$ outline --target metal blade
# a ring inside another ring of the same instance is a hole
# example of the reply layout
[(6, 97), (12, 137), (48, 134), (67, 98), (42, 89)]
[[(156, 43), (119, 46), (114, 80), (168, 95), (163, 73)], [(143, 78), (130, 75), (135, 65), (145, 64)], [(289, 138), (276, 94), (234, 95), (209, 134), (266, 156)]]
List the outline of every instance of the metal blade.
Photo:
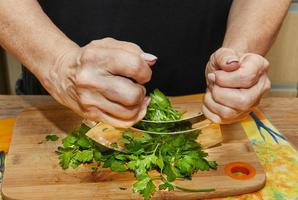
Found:
[(205, 118), (205, 120), (204, 121), (200, 121), (199, 123), (192, 124), (192, 128), (190, 129), (180, 131), (170, 132), (161, 132), (147, 131), (139, 129), (133, 127), (130, 129), (137, 131), (149, 134), (167, 135), (180, 134), (185, 134), (200, 130), (207, 127), (213, 123), (209, 120)]
[(204, 121), (206, 118), (203, 113), (199, 113), (196, 115), (191, 117), (178, 120), (164, 121), (157, 121), (145, 120), (141, 120), (142, 123), (149, 124), (163, 124), (167, 125), (166, 124), (178, 123), (191, 122), (189, 123), (194, 124), (198, 122)]

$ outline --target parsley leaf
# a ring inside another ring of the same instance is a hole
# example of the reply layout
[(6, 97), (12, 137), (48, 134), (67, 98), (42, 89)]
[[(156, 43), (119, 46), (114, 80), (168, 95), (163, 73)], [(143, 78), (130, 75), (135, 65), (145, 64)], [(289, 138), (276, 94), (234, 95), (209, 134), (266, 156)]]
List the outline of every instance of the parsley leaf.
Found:
[(82, 163), (84, 163), (91, 162), (93, 159), (93, 151), (91, 150), (84, 150), (82, 151), (78, 151), (75, 155), (74, 159)]
[(147, 184), (145, 188), (146, 189), (141, 190), (140, 192), (141, 194), (144, 198), (146, 200), (150, 199), (153, 194), (155, 191), (156, 187), (152, 181), (151, 179)]
[(96, 161), (100, 161), (102, 157), (102, 156), (101, 152), (97, 150), (95, 150), (94, 149), (93, 156), (95, 160)]
[(84, 136), (81, 136), (77, 141), (77, 145), (78, 145), (83, 148), (87, 149), (93, 146), (92, 145), (92, 144), (88, 138)]
[(60, 138), (56, 135), (48, 135), (45, 137), (46, 141), (56, 141)]
[(147, 185), (151, 180), (151, 178), (147, 175), (143, 176), (141, 176), (133, 185), (133, 190), (134, 192), (138, 192), (144, 190), (147, 186)]
[(124, 163), (116, 160), (114, 160), (111, 162), (111, 166), (110, 167), (112, 171), (117, 172), (123, 172), (127, 171), (127, 168)]
[(181, 118), (183, 114), (173, 109), (168, 98), (160, 91), (161, 90), (155, 89), (150, 95), (150, 103), (149, 103), (146, 115), (144, 118), (145, 119), (155, 121), (162, 121), (177, 120)]
[(59, 155), (60, 164), (63, 169), (67, 169), (69, 166), (69, 164), (73, 156), (74, 156), (72, 152), (71, 151), (67, 151), (62, 153)]
[(71, 133), (73, 134), (69, 134), (66, 138), (65, 137), (62, 141), (64, 147), (69, 147), (75, 144), (75, 143), (78, 139), (78, 138), (75, 134)]

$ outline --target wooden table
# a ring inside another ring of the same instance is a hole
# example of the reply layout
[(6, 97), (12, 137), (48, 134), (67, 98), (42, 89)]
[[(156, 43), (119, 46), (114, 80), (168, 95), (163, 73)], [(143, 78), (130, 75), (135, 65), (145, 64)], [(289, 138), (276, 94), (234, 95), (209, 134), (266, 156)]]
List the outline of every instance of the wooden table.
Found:
[[(263, 99), (261, 103), (260, 108), (271, 122), (275, 125), (275, 127), (287, 137), (290, 142), (298, 148), (298, 98), (288, 98), (272, 97), (268, 97)], [(4, 118), (15, 117), (24, 109), (31, 106), (42, 106), (53, 105), (57, 104), (54, 99), (48, 96), (20, 96), (4, 95), (0, 95), (0, 118)]]

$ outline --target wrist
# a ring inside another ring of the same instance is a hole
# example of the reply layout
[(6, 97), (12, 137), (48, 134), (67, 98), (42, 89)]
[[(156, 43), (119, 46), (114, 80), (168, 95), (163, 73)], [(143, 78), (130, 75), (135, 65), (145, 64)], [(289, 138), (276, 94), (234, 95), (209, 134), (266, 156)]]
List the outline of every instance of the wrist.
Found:
[(223, 43), (222, 47), (232, 49), (236, 52), (240, 54), (250, 53), (248, 52), (250, 52), (250, 48), (248, 42), (244, 40), (238, 41), (234, 40), (230, 40), (225, 38), (224, 42)]
[(64, 79), (68, 79), (71, 74), (74, 74), (70, 72), (73, 71), (77, 61), (78, 54), (80, 50), (80, 47), (76, 44), (74, 42), (70, 41), (65, 43), (57, 50), (55, 52), (51, 57), (49, 61), (45, 65), (37, 67), (33, 72), (39, 80), (44, 87), (51, 93), (51, 91), (59, 89), (60, 85), (60, 83), (62, 87), (63, 83), (61, 81)]
[(48, 75), (49, 72), (57, 63), (67, 52), (72, 52), (77, 49), (79, 49), (79, 46), (75, 43), (67, 38), (64, 37), (56, 39), (52, 39), (51, 45), (47, 44), (47, 48), (44, 48), (43, 52), (36, 56), (36, 60), (35, 58), (31, 65), (28, 65), (29, 70), (38, 78), (43, 78)]

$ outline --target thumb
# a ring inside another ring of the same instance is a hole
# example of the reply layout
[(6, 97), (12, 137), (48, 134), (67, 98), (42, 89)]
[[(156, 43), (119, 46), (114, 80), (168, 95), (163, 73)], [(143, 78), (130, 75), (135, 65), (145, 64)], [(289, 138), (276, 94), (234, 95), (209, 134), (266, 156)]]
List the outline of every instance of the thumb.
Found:
[(215, 66), (214, 67), (219, 70), (223, 70), (228, 72), (237, 70), (240, 66), (239, 62), (240, 60), (240, 58), (236, 51), (232, 49), (228, 48), (220, 48), (220, 49), (216, 51), (212, 57), (213, 61), (211, 62), (215, 64)]
[(154, 55), (152, 54), (146, 53), (142, 53), (140, 56), (142, 57), (145, 62), (146, 60), (146, 62), (149, 66), (153, 66), (156, 62), (158, 58)]

